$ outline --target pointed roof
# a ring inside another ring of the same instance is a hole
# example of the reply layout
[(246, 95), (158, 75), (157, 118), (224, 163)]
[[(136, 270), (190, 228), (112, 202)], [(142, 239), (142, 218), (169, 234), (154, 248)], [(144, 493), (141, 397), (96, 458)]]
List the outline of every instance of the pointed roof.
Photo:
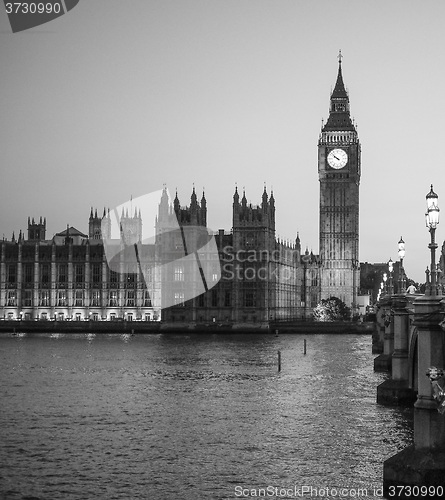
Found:
[(235, 192), (233, 198), (235, 203), (239, 203), (239, 194), (237, 189), (237, 185), (236, 184)]
[(241, 200), (241, 203), (244, 208), (247, 204), (247, 199), (245, 194), (245, 190), (243, 187), (243, 196)]
[(349, 100), (349, 98), (346, 90), (344, 84), (342, 74), (341, 58), (339, 58), (339, 65), (337, 79), (336, 84), (333, 91), (331, 95), (331, 100), (332, 98), (339, 99), (344, 99)]
[(197, 204), (197, 198), (195, 190), (195, 186), (193, 184), (193, 189), (191, 197), (191, 204), (193, 205)]
[(262, 199), (263, 203), (267, 203), (268, 199), (268, 197), (266, 189), (266, 184), (264, 184), (264, 188), (262, 196)]
[(57, 232), (55, 236), (61, 236), (65, 237), (80, 236), (86, 238), (88, 238), (88, 236), (84, 234), (72, 226), (67, 225), (67, 229), (66, 229), (63, 231), (58, 233)]
[(338, 72), (336, 84), (330, 98), (331, 103), (330, 108), (330, 113), (325, 125), (322, 127), (322, 131), (356, 131), (355, 127), (351, 119), (349, 109), (349, 97), (343, 81), (341, 61), (342, 56), (340, 50)]

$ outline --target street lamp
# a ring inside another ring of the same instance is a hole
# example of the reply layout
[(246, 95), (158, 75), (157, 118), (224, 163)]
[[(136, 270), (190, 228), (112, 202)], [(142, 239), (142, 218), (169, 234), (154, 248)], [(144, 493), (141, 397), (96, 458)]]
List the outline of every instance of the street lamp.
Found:
[(402, 237), (401, 237), (399, 242), (398, 243), (398, 254), (400, 259), (399, 280), (399, 293), (403, 294), (404, 293), (406, 292), (406, 284), (404, 271), (403, 264), (403, 260), (405, 256), (405, 242), (404, 242)]
[(431, 257), (430, 272), (427, 267), (426, 276), (426, 288), (425, 295), (435, 296), (439, 295), (439, 292), (437, 284), (437, 272), (435, 260), (435, 252), (438, 246), (435, 240), (435, 231), (439, 221), (438, 195), (433, 190), (433, 185), (431, 185), (431, 191), (426, 195), (427, 207), (427, 211), (425, 215), (426, 226), (429, 230), (431, 238), (431, 242), (428, 246), (431, 251)]
[(387, 273), (383, 273), (383, 279), (384, 285), (383, 290), (386, 295), (387, 293), (387, 284), (386, 286), (387, 278)]
[(390, 259), (388, 263), (389, 277), (389, 293), (391, 296), (394, 292), (393, 281), (393, 262), (391, 258)]

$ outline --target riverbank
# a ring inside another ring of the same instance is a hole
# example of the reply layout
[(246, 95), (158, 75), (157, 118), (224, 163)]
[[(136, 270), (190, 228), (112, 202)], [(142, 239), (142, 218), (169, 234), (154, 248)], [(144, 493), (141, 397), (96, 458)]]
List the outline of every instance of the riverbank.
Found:
[(150, 333), (154, 334), (165, 333), (185, 334), (196, 333), (263, 333), (267, 334), (296, 333), (317, 334), (321, 333), (354, 334), (360, 333), (365, 334), (372, 334), (374, 327), (374, 323), (336, 322), (323, 322), (303, 321), (260, 323), (179, 323), (153, 322), (102, 321), (0, 321), (0, 332), (7, 333), (94, 333), (98, 334), (103, 333)]

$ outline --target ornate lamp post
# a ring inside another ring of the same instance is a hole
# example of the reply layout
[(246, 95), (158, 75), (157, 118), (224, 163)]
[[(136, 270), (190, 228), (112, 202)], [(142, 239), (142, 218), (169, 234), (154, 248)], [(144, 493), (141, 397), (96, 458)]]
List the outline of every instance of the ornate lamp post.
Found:
[[(443, 398), (445, 394), (443, 384), (437, 381), (442, 377), (445, 356), (444, 333), (441, 323), (443, 319), (442, 296), (437, 285), (437, 271), (435, 259), (435, 251), (437, 247), (435, 240), (435, 231), (439, 221), (438, 195), (432, 189), (426, 196), (427, 205), (426, 224), (431, 236), (429, 247), (431, 251), (431, 271), (427, 269), (427, 279), (425, 295), (417, 297), (413, 302), (414, 310), (414, 325), (418, 329), (417, 342), (417, 400), (414, 405), (414, 446), (407, 448), (385, 462), (383, 476), (384, 496), (389, 499), (391, 487), (400, 484), (425, 490), (432, 486), (437, 487), (443, 484), (443, 472), (445, 468), (445, 424)], [(396, 348), (391, 362), (396, 358)], [(407, 498), (404, 494), (398, 498)], [(437, 496), (435, 491), (431, 498)]]
[(383, 284), (384, 282), (383, 290), (384, 294), (387, 294), (388, 293), (387, 284), (386, 285), (387, 279), (387, 273), (383, 273)]
[(394, 291), (393, 282), (393, 262), (391, 258), (390, 259), (388, 263), (389, 277), (389, 295), (393, 295)]
[(399, 279), (398, 283), (399, 289), (399, 293), (403, 295), (406, 291), (406, 286), (405, 275), (403, 265), (403, 260), (405, 256), (405, 242), (404, 242), (402, 237), (401, 237), (399, 242), (398, 243), (398, 253), (400, 260)]
[(426, 195), (427, 207), (427, 211), (425, 215), (426, 221), (426, 226), (429, 230), (431, 238), (431, 242), (428, 246), (431, 251), (431, 259), (430, 270), (426, 269), (426, 289), (425, 294), (429, 296), (435, 296), (439, 295), (439, 288), (437, 284), (437, 268), (435, 260), (435, 252), (438, 246), (435, 240), (435, 231), (439, 221), (438, 195), (433, 190), (433, 185), (431, 185), (431, 191)]

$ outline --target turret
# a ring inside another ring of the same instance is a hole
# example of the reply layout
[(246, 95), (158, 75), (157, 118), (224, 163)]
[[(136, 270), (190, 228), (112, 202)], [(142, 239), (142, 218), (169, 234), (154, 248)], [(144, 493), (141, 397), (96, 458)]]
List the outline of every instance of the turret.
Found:
[(262, 206), (263, 212), (266, 212), (268, 208), (268, 196), (266, 190), (266, 186), (264, 186), (264, 189), (262, 197)]
[(41, 216), (37, 224), (34, 219), (30, 220), (30, 217), (28, 217), (28, 241), (44, 241), (46, 234), (46, 217), (43, 221)]
[(97, 209), (95, 209), (93, 217), (93, 208), (91, 208), (89, 220), (89, 238), (92, 239), (101, 239), (102, 237), (101, 218), (97, 216), (99, 215), (97, 213)]
[(207, 226), (207, 208), (205, 195), (203, 189), (203, 192), (201, 200), (201, 221), (203, 226)]

